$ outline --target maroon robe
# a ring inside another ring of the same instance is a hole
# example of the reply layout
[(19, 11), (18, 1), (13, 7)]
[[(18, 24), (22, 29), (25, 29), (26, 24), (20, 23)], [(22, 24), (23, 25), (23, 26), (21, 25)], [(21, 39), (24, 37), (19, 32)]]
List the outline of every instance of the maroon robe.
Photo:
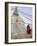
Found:
[(27, 33), (30, 34), (31, 32), (30, 26), (28, 24), (27, 26)]

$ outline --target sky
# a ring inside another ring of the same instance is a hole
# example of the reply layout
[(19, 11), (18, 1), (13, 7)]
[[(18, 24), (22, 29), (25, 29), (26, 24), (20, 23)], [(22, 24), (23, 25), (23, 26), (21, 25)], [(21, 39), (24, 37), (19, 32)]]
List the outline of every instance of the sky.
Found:
[(27, 14), (32, 15), (32, 7), (18, 7), (17, 10), (20, 11), (21, 11)]
[(17, 7), (17, 12), (20, 13), (26, 24), (27, 23), (32, 24), (32, 7)]

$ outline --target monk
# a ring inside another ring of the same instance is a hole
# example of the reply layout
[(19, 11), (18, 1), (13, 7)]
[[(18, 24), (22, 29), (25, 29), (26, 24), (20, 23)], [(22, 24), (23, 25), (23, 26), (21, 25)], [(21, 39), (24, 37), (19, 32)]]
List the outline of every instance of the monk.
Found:
[(31, 29), (28, 23), (27, 28), (27, 33), (30, 34), (32, 30)]

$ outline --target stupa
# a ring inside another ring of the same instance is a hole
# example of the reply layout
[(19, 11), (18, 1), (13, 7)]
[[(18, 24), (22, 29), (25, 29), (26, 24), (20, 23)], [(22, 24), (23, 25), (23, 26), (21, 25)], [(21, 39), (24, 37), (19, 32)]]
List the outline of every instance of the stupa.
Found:
[(17, 11), (17, 7), (15, 7), (13, 14), (11, 17), (11, 25), (12, 35), (12, 39), (16, 39), (18, 36), (18, 34), (24, 32), (25, 25), (23, 24), (25, 24), (23, 20), (21, 18)]
[(17, 8), (16, 6), (12, 16), (12, 23), (14, 23), (18, 22), (18, 18), (19, 14), (17, 12)]

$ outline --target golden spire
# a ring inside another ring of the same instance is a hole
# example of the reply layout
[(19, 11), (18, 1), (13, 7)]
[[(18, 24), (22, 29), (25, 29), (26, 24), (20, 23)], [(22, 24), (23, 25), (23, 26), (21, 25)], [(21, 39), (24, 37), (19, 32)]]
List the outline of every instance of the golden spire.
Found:
[(15, 7), (15, 9), (13, 15), (18, 16), (17, 9), (17, 7)]

